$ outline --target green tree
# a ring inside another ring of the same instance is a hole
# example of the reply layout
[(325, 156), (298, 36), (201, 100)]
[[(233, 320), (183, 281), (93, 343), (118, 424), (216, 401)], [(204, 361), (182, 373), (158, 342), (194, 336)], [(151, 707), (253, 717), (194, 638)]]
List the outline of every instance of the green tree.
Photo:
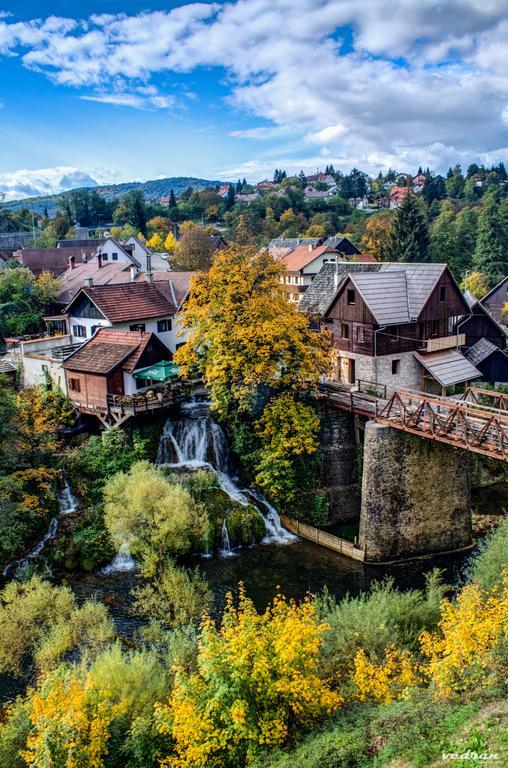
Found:
[(507, 235), (504, 229), (500, 208), (493, 194), (489, 194), (484, 197), (478, 221), (478, 233), (473, 261), (476, 269), (484, 274), (489, 288), (493, 287), (508, 274), (508, 258)]
[(438, 263), (447, 263), (457, 279), (461, 278), (464, 271), (463, 267), (459, 261), (459, 254), (455, 212), (454, 208), (450, 201), (444, 201), (441, 205), (441, 209), (439, 214), (432, 224), (430, 232), (430, 256), (432, 261)]
[(389, 240), (387, 244), (387, 254), (390, 261), (411, 262), (424, 262), (428, 260), (429, 254), (429, 237), (427, 219), (421, 203), (411, 192), (403, 200), (396, 212), (394, 217)]
[(209, 268), (212, 261), (212, 257), (214, 250), (214, 245), (211, 236), (201, 228), (191, 223), (191, 226), (184, 231), (176, 244), (172, 261), (172, 269), (177, 270), (188, 271), (205, 270)]

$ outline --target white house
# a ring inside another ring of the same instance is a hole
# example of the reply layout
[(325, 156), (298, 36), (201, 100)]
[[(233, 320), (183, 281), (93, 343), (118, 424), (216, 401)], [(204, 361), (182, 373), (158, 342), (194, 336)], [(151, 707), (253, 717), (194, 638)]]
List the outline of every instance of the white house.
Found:
[(135, 266), (139, 269), (143, 268), (134, 254), (134, 248), (132, 245), (124, 244), (115, 239), (110, 237), (98, 246), (96, 251), (95, 258), (99, 259), (105, 264), (117, 262)]
[(86, 285), (79, 290), (63, 311), (67, 314), (72, 343), (83, 342), (92, 337), (99, 327), (111, 327), (116, 330), (145, 333), (153, 333), (173, 353), (181, 340), (177, 338), (177, 330), (175, 320), (177, 308), (167, 291), (150, 282), (134, 282), (124, 284)]

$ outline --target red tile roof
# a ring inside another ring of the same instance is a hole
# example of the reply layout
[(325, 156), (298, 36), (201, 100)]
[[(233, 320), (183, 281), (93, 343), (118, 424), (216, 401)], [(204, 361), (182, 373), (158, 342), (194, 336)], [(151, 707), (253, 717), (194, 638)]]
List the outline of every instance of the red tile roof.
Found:
[(176, 313), (175, 305), (153, 284), (132, 282), (127, 284), (111, 285), (102, 285), (82, 288), (66, 307), (65, 312), (70, 311), (75, 298), (82, 292), (94, 303), (104, 316), (112, 323), (125, 322), (172, 315)]
[(65, 272), (69, 265), (69, 258), (73, 255), (76, 264), (82, 263), (86, 259), (91, 257), (95, 252), (97, 248), (83, 247), (69, 247), (66, 248), (24, 249), (17, 250), (14, 255), (21, 263), (37, 275), (46, 270), (57, 276)]
[(405, 197), (410, 191), (410, 187), (403, 187), (395, 186), (390, 190), (389, 197), (391, 198), (397, 196)]
[(318, 246), (309, 250), (310, 245), (301, 245), (280, 259), (288, 271), (297, 271), (305, 267), (315, 259), (327, 252), (338, 255), (338, 252), (334, 249), (324, 245)]
[(152, 333), (147, 333), (119, 331), (109, 328), (99, 328), (92, 338), (66, 359), (63, 364), (64, 369), (105, 375), (121, 365), (122, 369), (131, 372), (136, 369), (138, 362), (149, 343), (155, 344), (161, 348), (161, 358), (171, 359), (171, 353), (159, 339)]

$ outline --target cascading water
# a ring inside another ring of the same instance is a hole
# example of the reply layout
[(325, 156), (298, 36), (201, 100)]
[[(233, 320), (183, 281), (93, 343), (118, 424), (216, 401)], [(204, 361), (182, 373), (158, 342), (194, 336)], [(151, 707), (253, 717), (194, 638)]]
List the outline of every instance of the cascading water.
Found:
[(125, 542), (121, 544), (121, 546), (117, 554), (111, 563), (104, 567), (100, 572), (104, 575), (110, 575), (114, 573), (123, 573), (131, 571), (136, 568), (135, 562), (131, 555), (129, 544)]
[[(296, 540), (295, 536), (282, 527), (278, 513), (259, 493), (249, 489), (240, 490), (234, 479), (227, 440), (223, 430), (208, 414), (208, 403), (196, 403), (188, 405), (189, 415), (175, 420), (170, 419), (165, 423), (158, 450), (157, 464), (175, 469), (183, 468), (190, 469), (209, 468), (216, 472), (221, 487), (231, 499), (243, 505), (254, 504), (265, 521), (267, 533), (263, 540), (264, 543), (286, 544)], [(226, 522), (223, 522), (221, 554), (232, 554)]]
[(47, 542), (55, 538), (57, 534), (59, 526), (59, 518), (76, 512), (78, 508), (78, 502), (72, 493), (67, 479), (62, 474), (62, 484), (61, 488), (57, 489), (57, 498), (59, 506), (59, 515), (52, 518), (46, 532), (27, 556), (15, 562), (9, 564), (3, 571), (2, 576), (7, 577), (13, 570), (15, 576), (21, 574), (28, 564), (36, 560), (42, 553)]

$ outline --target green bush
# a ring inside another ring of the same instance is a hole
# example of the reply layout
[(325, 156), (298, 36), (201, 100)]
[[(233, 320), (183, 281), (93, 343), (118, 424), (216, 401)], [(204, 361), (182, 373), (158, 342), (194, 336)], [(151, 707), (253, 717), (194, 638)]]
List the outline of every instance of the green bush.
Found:
[(264, 520), (256, 508), (252, 505), (244, 506), (240, 504), (236, 504), (226, 517), (226, 525), (231, 543), (234, 545), (249, 545), (257, 543), (261, 540), (266, 533), (266, 528)]
[(508, 568), (508, 518), (505, 518), (497, 528), (493, 530), (480, 546), (479, 551), (472, 561), (467, 573), (468, 579), (477, 583), (482, 589), (489, 590), (498, 584), (503, 577)]

